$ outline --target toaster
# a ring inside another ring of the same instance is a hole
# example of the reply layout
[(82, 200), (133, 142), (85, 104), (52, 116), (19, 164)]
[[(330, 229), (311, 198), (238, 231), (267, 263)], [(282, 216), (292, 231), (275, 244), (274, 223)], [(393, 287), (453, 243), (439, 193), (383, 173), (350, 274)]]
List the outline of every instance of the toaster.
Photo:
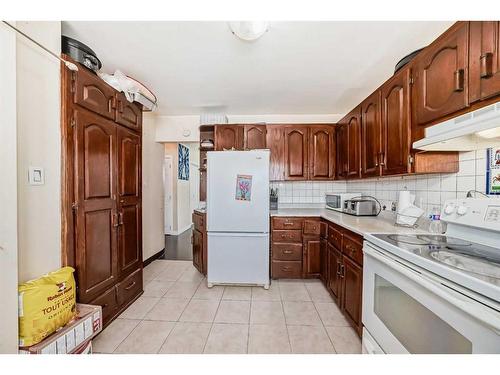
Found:
[(359, 197), (361, 198), (357, 198), (351, 199), (344, 201), (343, 212), (351, 215), (358, 216), (377, 216), (379, 212), (378, 211), (378, 205), (376, 201), (368, 198)]

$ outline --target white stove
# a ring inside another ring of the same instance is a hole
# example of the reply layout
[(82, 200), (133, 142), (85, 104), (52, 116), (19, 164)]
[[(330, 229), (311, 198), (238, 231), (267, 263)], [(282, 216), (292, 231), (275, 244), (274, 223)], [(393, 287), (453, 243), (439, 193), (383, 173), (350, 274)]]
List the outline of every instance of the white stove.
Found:
[(447, 223), (447, 235), (417, 234), (373, 234), (365, 236), (364, 253), (363, 312), (365, 351), (396, 353), (500, 353), (500, 200), (483, 198), (451, 200), (444, 205), (441, 218)]

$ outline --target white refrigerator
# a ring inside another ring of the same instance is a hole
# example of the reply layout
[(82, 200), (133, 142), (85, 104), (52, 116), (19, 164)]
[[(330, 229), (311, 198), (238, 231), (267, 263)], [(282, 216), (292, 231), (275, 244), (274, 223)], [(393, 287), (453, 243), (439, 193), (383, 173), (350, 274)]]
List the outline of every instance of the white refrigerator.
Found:
[(207, 230), (208, 234), (207, 247), (208, 256), (207, 269), (207, 283), (208, 287), (219, 284), (254, 285), (260, 285), (267, 289), (269, 285), (269, 168), (270, 150), (254, 150), (252, 151), (231, 151), (207, 152)]

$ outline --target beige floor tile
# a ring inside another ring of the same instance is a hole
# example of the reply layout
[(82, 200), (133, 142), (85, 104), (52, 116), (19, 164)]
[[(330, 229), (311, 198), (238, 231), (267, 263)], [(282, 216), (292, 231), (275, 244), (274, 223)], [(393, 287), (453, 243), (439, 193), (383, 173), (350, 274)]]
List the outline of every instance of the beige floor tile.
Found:
[(316, 302), (314, 303), (322, 321), (325, 326), (349, 326), (349, 323), (335, 303), (330, 303)]
[(213, 322), (220, 301), (206, 300), (198, 300), (192, 299), (189, 303), (180, 317), (179, 321), (190, 322), (204, 322), (209, 323)]
[(129, 319), (143, 319), (146, 314), (153, 308), (160, 299), (159, 297), (151, 297), (141, 296), (129, 307), (120, 315), (120, 318)]
[(92, 340), (93, 351), (97, 353), (112, 353), (118, 346), (132, 331), (139, 323), (141, 320), (121, 319), (120, 318), (115, 320), (100, 333), (96, 338)]
[(190, 300), (188, 299), (181, 299), (161, 298), (159, 302), (147, 313), (144, 319), (147, 320), (172, 321), (177, 321), (186, 307)]
[(342, 354), (357, 354), (361, 353), (361, 341), (359, 337), (352, 327), (325, 327), (332, 342), (337, 353)]
[(325, 287), (321, 282), (308, 282), (310, 283), (305, 283), (305, 286), (313, 302), (333, 302), (333, 300), (330, 294)]
[(247, 353), (248, 331), (249, 326), (246, 324), (213, 324), (203, 353), (218, 354), (242, 354)]
[(323, 326), (297, 326), (287, 325), (292, 352), (295, 354), (312, 354), (335, 353), (334, 349)]
[(279, 282), (279, 286), (281, 297), (283, 301), (312, 301), (303, 282)]
[(314, 305), (312, 302), (296, 302), (284, 301), (283, 304), (286, 322), (287, 325), (322, 325), (322, 323)]
[(160, 353), (181, 354), (200, 354), (202, 353), (211, 328), (211, 323), (199, 323), (177, 322), (175, 326), (160, 350)]
[(266, 290), (262, 287), (252, 287), (252, 301), (280, 301), (281, 299), (278, 282), (273, 282), (268, 290)]
[(114, 353), (140, 354), (150, 354), (157, 353), (176, 323), (171, 322), (149, 321), (142, 321), (118, 347)]
[(169, 281), (157, 280), (153, 280), (149, 282), (145, 285), (143, 296), (154, 297), (163, 297), (163, 296), (174, 283), (175, 282)]
[(248, 353), (253, 354), (287, 354), (291, 352), (287, 329), (285, 325), (250, 325), (249, 332)]
[(208, 288), (206, 283), (206, 279), (200, 283), (200, 284), (193, 297), (193, 299), (214, 300), (215, 300), (219, 301), (222, 297), (224, 290), (224, 286), (213, 286), (212, 288)]
[(193, 267), (192, 267), (185, 270), (184, 270), (180, 278), (179, 277), (179, 281), (188, 282), (199, 282), (203, 280), (204, 278), (203, 274), (201, 274), (198, 270)]
[(250, 320), (250, 324), (285, 324), (285, 319), (283, 311), (282, 303), (279, 301), (252, 301), (251, 310)]
[(223, 296), (222, 299), (225, 300), (251, 300), (251, 287), (241, 286), (226, 286), (224, 290)]
[(155, 276), (154, 280), (173, 281), (177, 281), (185, 271), (185, 269), (186, 268), (169, 265), (165, 270)]
[(184, 299), (188, 299), (192, 298), (198, 287), (200, 283), (186, 282), (181, 282), (179, 281), (174, 283), (164, 296), (166, 298)]
[(215, 322), (220, 323), (249, 323), (250, 307), (250, 301), (242, 301), (225, 300), (221, 301), (215, 318)]

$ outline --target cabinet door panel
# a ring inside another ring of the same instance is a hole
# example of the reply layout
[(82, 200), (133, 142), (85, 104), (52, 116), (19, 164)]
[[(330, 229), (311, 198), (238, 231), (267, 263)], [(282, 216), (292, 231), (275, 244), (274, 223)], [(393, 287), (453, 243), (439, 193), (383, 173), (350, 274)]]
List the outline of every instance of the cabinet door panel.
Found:
[(415, 105), (416, 125), (420, 126), (439, 119), (468, 106), (468, 23), (462, 22), (453, 27), (443, 36), (424, 50), (421, 56), (418, 56), (415, 68), (415, 94), (416, 98)]
[(285, 145), (284, 138), (284, 127), (277, 125), (272, 125), (267, 127), (266, 142), (267, 146), (270, 150), (270, 181), (284, 180), (284, 149)]
[(323, 238), (320, 243), (320, 277), (322, 281), (326, 284), (328, 279), (328, 249), (327, 240)]
[(116, 184), (116, 167), (115, 163), (117, 143), (116, 136), (116, 125), (91, 112), (76, 111), (75, 116), (76, 127), (75, 144), (75, 155), (76, 179), (75, 184), (76, 208), (75, 247), (78, 290), (78, 300), (86, 304), (115, 284), (118, 275), (117, 264), (117, 238), (116, 231), (117, 225), (116, 202), (114, 195)]
[(203, 239), (203, 235), (199, 230), (195, 229), (193, 231), (193, 244), (192, 248), (193, 254), (193, 264), (200, 273), (202, 273), (202, 253)]
[(336, 175), (337, 179), (345, 179), (347, 176), (348, 165), (347, 167), (348, 160), (347, 149), (348, 149), (347, 124), (340, 124), (337, 126), (336, 135), (336, 155), (337, 153), (336, 162)]
[(79, 105), (91, 111), (101, 115), (109, 119), (114, 119), (115, 113), (114, 114), (115, 91), (112, 87), (108, 85), (95, 74), (89, 71), (82, 66), (78, 71), (74, 73), (75, 78), (74, 87), (74, 102)]
[(243, 150), (243, 126), (233, 125), (215, 125), (215, 149), (218, 151), (229, 150), (233, 149), (238, 150)]
[(118, 127), (118, 173), (119, 187), (118, 191), (119, 203), (119, 233), (120, 273), (122, 276), (135, 270), (141, 265), (142, 259), (142, 225), (141, 202), (141, 137), (124, 128)]
[(362, 111), (361, 118), (362, 122), (361, 131), (361, 141), (362, 147), (361, 151), (362, 161), (362, 177), (378, 176), (380, 173), (380, 167), (379, 162), (381, 150), (380, 141), (381, 126), (380, 125), (380, 118), (381, 114), (380, 109), (380, 91), (377, 91), (366, 99), (361, 105)]
[(117, 109), (116, 112), (116, 122), (129, 128), (138, 131), (140, 131), (142, 127), (142, 111), (139, 105), (135, 103), (131, 103), (128, 101), (123, 93), (117, 93), (116, 96)]
[(342, 309), (346, 317), (353, 323), (353, 324), (360, 335), (362, 327), (361, 319), (362, 297), (362, 268), (346, 257), (343, 257), (343, 271), (342, 271), (344, 282), (344, 287), (342, 301)]
[(470, 21), (470, 58), (469, 62), (470, 70), (470, 101), (475, 101), (489, 98), (500, 94), (500, 21)]
[(340, 268), (342, 263), (341, 256), (340, 252), (333, 247), (332, 245), (328, 244), (328, 282), (327, 287), (331, 292), (333, 296), (336, 303), (340, 305), (341, 292), (342, 288), (342, 280), (340, 274)]
[(335, 157), (336, 153), (335, 148), (335, 130), (333, 126), (312, 125), (309, 130), (309, 180), (321, 180), (333, 178), (335, 174)]
[(244, 147), (246, 150), (257, 149), (266, 149), (266, 125), (244, 125)]
[(409, 80), (410, 71), (407, 69), (398, 73), (391, 79), (385, 83), (381, 89), (382, 103), (381, 107), (382, 111), (382, 155), (381, 162), (383, 175), (403, 174), (409, 172), (409, 161), (411, 125), (410, 123)]
[(304, 254), (303, 258), (304, 276), (309, 277), (319, 276), (321, 269), (321, 263), (320, 254), (321, 242), (319, 238), (312, 239), (308, 238), (304, 240), (304, 248), (303, 246)]
[(304, 126), (301, 127), (297, 126), (287, 126), (284, 133), (285, 139), (285, 180), (307, 180), (308, 176), (307, 166), (308, 167), (307, 137), (308, 129)]
[(348, 116), (347, 127), (347, 178), (359, 178), (360, 176), (361, 162), (360, 158), (361, 150), (361, 143), (360, 139), (361, 135), (361, 116), (360, 107), (358, 107)]

